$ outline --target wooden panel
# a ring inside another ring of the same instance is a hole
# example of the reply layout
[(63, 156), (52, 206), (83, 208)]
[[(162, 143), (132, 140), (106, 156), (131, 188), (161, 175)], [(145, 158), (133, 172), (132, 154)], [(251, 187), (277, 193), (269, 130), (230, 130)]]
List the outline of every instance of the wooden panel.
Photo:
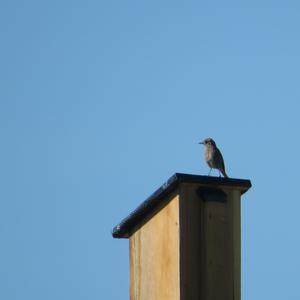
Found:
[(181, 184), (180, 189), (180, 286), (181, 300), (199, 300), (204, 299), (203, 296), (204, 284), (202, 268), (203, 262), (203, 239), (202, 210), (203, 202), (199, 198), (196, 191), (198, 185), (192, 184)]
[(206, 281), (205, 288), (206, 299), (211, 300), (216, 300), (220, 299), (225, 300), (233, 300), (233, 247), (231, 211), (229, 210), (231, 200), (227, 198), (227, 202), (206, 202), (204, 208), (204, 231), (205, 253), (205, 264), (204, 269)]
[(180, 300), (179, 273), (179, 195), (173, 194), (167, 205), (155, 215), (142, 227), (130, 237), (130, 300)]
[[(198, 196), (197, 190), (200, 186), (196, 184), (182, 184), (180, 187), (180, 268), (181, 300), (240, 300), (240, 192), (233, 190), (225, 190), (226, 194), (225, 203), (223, 196), (220, 202), (217, 200), (219, 194), (207, 196), (206, 201)], [(208, 198), (211, 196), (211, 202)]]
[(240, 191), (232, 189), (224, 189), (225, 194), (219, 203), (218, 198), (221, 194), (206, 193), (205, 200), (199, 196), (199, 184), (189, 183), (182, 183), (176, 191), (168, 198), (164, 207), (160, 207), (130, 238), (130, 300), (137, 300), (234, 300), (240, 300), (240, 269), (241, 249), (240, 244), (241, 240), (240, 207)]
[(227, 194), (227, 202), (205, 202), (203, 215), (204, 222), (205, 264), (204, 270), (206, 281), (205, 285), (206, 289), (206, 300), (216, 300), (220, 299), (227, 300), (240, 300), (240, 230), (240, 192), (231, 189), (225, 191)]

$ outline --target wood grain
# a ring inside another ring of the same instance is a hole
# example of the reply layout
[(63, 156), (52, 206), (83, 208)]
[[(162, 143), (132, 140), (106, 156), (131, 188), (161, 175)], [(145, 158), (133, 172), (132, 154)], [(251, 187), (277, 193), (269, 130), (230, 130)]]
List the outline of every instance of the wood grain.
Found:
[(204, 186), (196, 183), (181, 183), (177, 189), (167, 198), (163, 207), (159, 207), (130, 237), (130, 300), (240, 300), (241, 294), (241, 280), (240, 276), (241, 264), (241, 228), (240, 205), (241, 191), (232, 187), (228, 189), (217, 187), (216, 193), (209, 185), (209, 193), (199, 194), (199, 188)]
[(130, 237), (130, 299), (133, 300), (180, 300), (179, 269), (179, 194), (172, 196), (167, 205), (155, 215), (142, 227)]

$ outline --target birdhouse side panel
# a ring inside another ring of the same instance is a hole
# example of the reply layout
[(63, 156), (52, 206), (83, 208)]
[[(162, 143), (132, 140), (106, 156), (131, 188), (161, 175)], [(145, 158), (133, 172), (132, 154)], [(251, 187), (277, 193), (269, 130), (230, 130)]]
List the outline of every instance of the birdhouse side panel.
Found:
[(176, 300), (180, 300), (179, 281), (179, 198), (177, 194), (173, 194), (167, 205), (163, 208), (130, 237), (130, 300), (151, 300), (155, 299)]

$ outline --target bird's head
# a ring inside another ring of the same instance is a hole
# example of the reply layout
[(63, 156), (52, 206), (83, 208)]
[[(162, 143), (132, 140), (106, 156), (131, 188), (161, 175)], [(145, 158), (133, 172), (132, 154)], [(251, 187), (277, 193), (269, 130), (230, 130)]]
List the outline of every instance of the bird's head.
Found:
[(198, 143), (201, 144), (202, 144), (206, 146), (216, 146), (216, 145), (215, 141), (211, 138), (207, 138), (202, 141)]

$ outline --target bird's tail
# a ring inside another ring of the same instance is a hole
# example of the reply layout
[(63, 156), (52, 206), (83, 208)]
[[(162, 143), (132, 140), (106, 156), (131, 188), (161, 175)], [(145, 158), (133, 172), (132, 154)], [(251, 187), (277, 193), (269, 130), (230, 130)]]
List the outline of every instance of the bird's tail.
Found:
[(220, 169), (220, 171), (224, 177), (224, 178), (228, 178), (228, 176), (225, 171), (224, 169)]

